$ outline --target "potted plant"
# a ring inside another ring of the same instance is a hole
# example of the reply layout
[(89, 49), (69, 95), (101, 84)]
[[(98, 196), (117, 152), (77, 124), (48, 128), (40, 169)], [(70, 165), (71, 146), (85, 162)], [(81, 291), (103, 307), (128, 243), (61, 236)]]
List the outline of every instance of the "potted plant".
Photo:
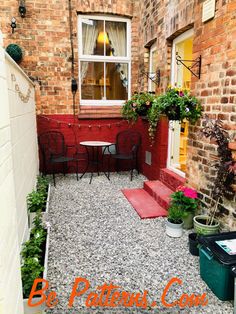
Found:
[(169, 86), (165, 93), (164, 93), (158, 97), (158, 101), (159, 111), (167, 116), (169, 120), (177, 120), (182, 122), (185, 119), (193, 123), (194, 123), (201, 117), (203, 109), (199, 101), (195, 96), (191, 95), (190, 91), (185, 89), (178, 88)]
[[(49, 237), (49, 227), (47, 230), (43, 225), (41, 216), (39, 212), (38, 212), (34, 219), (34, 226), (31, 230), (29, 240), (24, 243), (21, 253), (22, 261), (21, 271), (23, 292), (24, 302), (24, 314), (31, 314), (42, 313), (38, 311), (44, 310), (44, 306), (38, 306), (32, 307), (28, 306), (28, 298), (33, 284), (35, 279), (42, 277), (46, 280), (47, 270), (48, 251)], [(39, 301), (40, 297), (35, 297), (34, 299), (35, 303)], [(42, 287), (38, 287), (39, 289)]]
[(155, 134), (158, 122), (161, 115), (166, 115), (169, 120), (177, 120), (181, 122), (186, 119), (192, 123), (195, 123), (201, 116), (203, 108), (197, 98), (191, 95), (189, 91), (174, 87), (169, 87), (166, 92), (160, 95), (156, 96), (151, 93), (136, 93), (132, 96), (130, 100), (127, 100), (122, 108), (122, 114), (124, 118), (130, 121), (136, 122), (139, 116), (146, 115), (149, 125), (149, 136), (152, 142), (154, 141)]
[(134, 93), (130, 99), (126, 101), (122, 108), (122, 117), (130, 121), (136, 122), (139, 116), (147, 116), (148, 112), (150, 109), (155, 98), (155, 97), (156, 96), (151, 93), (147, 92), (143, 92), (139, 93)]
[(183, 218), (182, 216), (183, 224), (183, 228), (186, 229), (191, 229), (193, 226), (193, 220), (194, 214), (198, 207), (198, 198), (197, 191), (191, 188), (184, 186), (179, 186), (174, 193), (171, 194), (171, 205), (173, 205), (179, 208), (183, 213)]
[(182, 221), (183, 215), (183, 211), (177, 206), (172, 204), (169, 208), (168, 210), (168, 214), (166, 224), (166, 234), (171, 237), (181, 237), (183, 232), (183, 219)]
[(37, 176), (37, 181), (36, 190), (35, 190), (28, 194), (27, 199), (27, 204), (29, 215), (29, 220), (30, 228), (32, 228), (33, 221), (35, 217), (37, 212), (47, 212), (48, 208), (48, 203), (50, 188), (50, 186), (47, 178), (45, 177)]
[(176, 120), (181, 122), (185, 120), (190, 121), (193, 125), (201, 117), (203, 109), (198, 99), (190, 94), (190, 91), (183, 89), (169, 86), (166, 92), (156, 97), (155, 101), (154, 101), (152, 106), (148, 112), (149, 130), (149, 135), (152, 141), (153, 141), (155, 134), (158, 121), (161, 115), (165, 115), (170, 120)]
[(194, 232), (188, 235), (189, 243), (189, 251), (192, 255), (197, 256), (199, 256), (199, 251), (198, 244), (199, 246), (198, 238), (198, 234)]
[(218, 146), (217, 150), (218, 152), (218, 160), (214, 166), (217, 171), (216, 176), (213, 183), (213, 188), (211, 192), (211, 201), (208, 207), (208, 214), (204, 215), (199, 215), (194, 218), (194, 227), (195, 231), (199, 234), (213, 234), (219, 232), (219, 222), (216, 218), (216, 214), (218, 213), (219, 206), (218, 206), (220, 202), (224, 197), (230, 200), (232, 200), (235, 195), (235, 193), (231, 187), (235, 179), (235, 161), (233, 160), (231, 151), (228, 147), (229, 137), (228, 133), (223, 129), (223, 123), (219, 120), (214, 121), (207, 118), (204, 122), (204, 127), (202, 131), (205, 137), (209, 138), (214, 141)]

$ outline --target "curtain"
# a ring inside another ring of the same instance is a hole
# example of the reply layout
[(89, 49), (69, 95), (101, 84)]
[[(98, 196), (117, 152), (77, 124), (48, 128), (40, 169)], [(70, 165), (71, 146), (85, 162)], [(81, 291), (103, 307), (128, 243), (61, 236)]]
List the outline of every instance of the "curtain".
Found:
[[(114, 56), (126, 56), (126, 25), (125, 23), (113, 22), (107, 22), (106, 25), (106, 31), (107, 31), (111, 47), (112, 47)], [(117, 70), (120, 74), (120, 76), (122, 83), (124, 87), (128, 88), (128, 66), (125, 64), (118, 64), (117, 66)]]
[[(92, 24), (87, 24), (83, 23), (82, 30), (83, 50), (83, 54), (90, 55), (92, 55), (96, 44), (96, 42), (98, 35), (98, 30), (96, 26), (95, 21), (91, 21), (94, 23)], [(88, 67), (88, 62), (82, 62), (81, 65), (81, 82), (84, 79), (87, 73)]]

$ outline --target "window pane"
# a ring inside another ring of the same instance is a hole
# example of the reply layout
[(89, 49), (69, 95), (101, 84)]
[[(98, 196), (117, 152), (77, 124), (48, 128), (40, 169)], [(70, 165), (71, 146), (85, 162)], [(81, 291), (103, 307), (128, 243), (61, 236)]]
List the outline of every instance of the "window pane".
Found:
[(111, 100), (126, 100), (128, 97), (128, 64), (122, 63), (106, 63), (106, 99)]
[(113, 56), (127, 56), (127, 47), (126, 43), (127, 43), (126, 23), (122, 22), (118, 22), (106, 21), (105, 24), (105, 29), (109, 40), (109, 44), (107, 45), (106, 46), (106, 55)]
[(102, 32), (104, 35), (104, 21), (88, 19), (82, 19), (82, 38), (83, 50), (83, 54), (88, 55), (104, 55), (104, 39), (103, 41), (101, 36)]
[(102, 62), (81, 62), (80, 72), (81, 82), (81, 99), (85, 99), (98, 100), (104, 99), (104, 82), (100, 79), (105, 77), (104, 76), (104, 63)]
[[(150, 76), (153, 80), (156, 76), (157, 66), (157, 50), (155, 49), (156, 50), (151, 50), (150, 53), (150, 68), (149, 66), (150, 72)], [(149, 91), (154, 92), (155, 92), (156, 86), (156, 85), (150, 78), (149, 81)]]

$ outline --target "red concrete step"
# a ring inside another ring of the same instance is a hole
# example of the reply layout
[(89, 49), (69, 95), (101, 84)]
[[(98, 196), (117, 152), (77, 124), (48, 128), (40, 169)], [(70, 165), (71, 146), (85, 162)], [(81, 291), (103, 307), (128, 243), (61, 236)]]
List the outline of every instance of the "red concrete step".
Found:
[(123, 193), (127, 199), (131, 204), (141, 218), (141, 219), (150, 218), (154, 218), (162, 216), (163, 217), (167, 216), (167, 211), (158, 204), (157, 203), (150, 195), (150, 194), (143, 189), (126, 189), (122, 190)]
[(144, 190), (148, 192), (156, 201), (162, 207), (167, 210), (169, 206), (170, 200), (170, 196), (173, 192), (172, 190), (168, 188), (165, 184), (158, 180), (154, 180), (156, 181), (145, 181), (144, 184)]
[(160, 170), (160, 181), (173, 191), (175, 191), (178, 186), (186, 184), (185, 183), (185, 178), (182, 177), (173, 172), (166, 168), (164, 168)]

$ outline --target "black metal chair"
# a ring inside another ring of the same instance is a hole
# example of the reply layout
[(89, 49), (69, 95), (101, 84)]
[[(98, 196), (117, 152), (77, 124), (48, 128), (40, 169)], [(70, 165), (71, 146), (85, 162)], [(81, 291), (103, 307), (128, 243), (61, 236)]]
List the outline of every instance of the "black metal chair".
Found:
[(111, 155), (116, 161), (116, 171), (118, 171), (119, 167), (119, 162), (122, 160), (126, 161), (130, 161), (130, 167), (131, 169), (130, 174), (131, 182), (133, 178), (133, 172), (135, 168), (139, 174), (138, 161), (138, 151), (141, 144), (141, 135), (138, 131), (130, 130), (126, 130), (118, 133), (116, 137), (116, 141), (115, 145), (116, 153)]
[(41, 133), (38, 137), (39, 146), (42, 156), (43, 167), (42, 172), (44, 174), (52, 173), (53, 177), (54, 186), (56, 186), (55, 177), (56, 170), (55, 166), (62, 163), (63, 169), (64, 176), (68, 168), (68, 162), (72, 161), (76, 162), (76, 175), (78, 181), (78, 159), (76, 158), (67, 156), (67, 152), (68, 148), (65, 144), (64, 136), (61, 132), (57, 131), (46, 131), (48, 132)]

